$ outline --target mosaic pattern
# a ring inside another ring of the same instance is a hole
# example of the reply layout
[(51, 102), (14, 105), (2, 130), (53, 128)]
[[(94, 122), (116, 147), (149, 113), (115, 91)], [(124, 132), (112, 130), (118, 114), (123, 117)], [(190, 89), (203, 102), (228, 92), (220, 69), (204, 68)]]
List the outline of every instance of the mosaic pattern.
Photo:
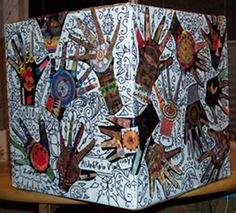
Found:
[(211, 16), (132, 4), (121, 4), (102, 8), (94, 8), (71, 12), (39, 17), (35, 19), (5, 25), (10, 132), (13, 186), (19, 188), (130, 209), (141, 209), (153, 204), (164, 201), (201, 186), (230, 175), (229, 155), (228, 116), (229, 112), (226, 29), (226, 19), (221, 16)]

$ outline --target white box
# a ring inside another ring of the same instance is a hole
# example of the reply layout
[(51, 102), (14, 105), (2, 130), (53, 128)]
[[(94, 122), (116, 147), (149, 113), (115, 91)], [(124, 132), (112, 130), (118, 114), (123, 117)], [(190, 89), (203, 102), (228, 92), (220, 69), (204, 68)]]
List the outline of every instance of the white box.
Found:
[(212, 16), (127, 3), (46, 16), (5, 25), (5, 31), (9, 109), (9, 120), (11, 144), (12, 172), (12, 185), (18, 188), (130, 209), (141, 209), (176, 196), (230, 175), (229, 147), (228, 124), (228, 81), (226, 31), (226, 21), (224, 16)]

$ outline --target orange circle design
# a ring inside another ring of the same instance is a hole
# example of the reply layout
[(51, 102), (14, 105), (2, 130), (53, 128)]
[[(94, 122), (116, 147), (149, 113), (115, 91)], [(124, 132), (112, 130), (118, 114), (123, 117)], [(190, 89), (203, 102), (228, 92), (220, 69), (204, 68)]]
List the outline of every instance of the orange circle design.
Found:
[(139, 142), (139, 136), (137, 132), (135, 131), (129, 130), (125, 132), (123, 138), (123, 142), (125, 146), (128, 150), (132, 151), (136, 150), (137, 146), (138, 148)]

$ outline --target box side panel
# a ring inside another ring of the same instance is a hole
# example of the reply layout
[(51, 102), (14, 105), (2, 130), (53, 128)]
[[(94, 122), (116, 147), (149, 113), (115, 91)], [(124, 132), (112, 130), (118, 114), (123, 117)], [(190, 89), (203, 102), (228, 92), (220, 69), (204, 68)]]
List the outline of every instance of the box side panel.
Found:
[[(139, 63), (136, 76), (136, 89), (146, 91), (147, 107), (152, 104), (155, 110), (151, 117), (145, 130), (152, 129), (151, 133), (145, 142), (144, 155), (138, 177), (139, 186), (138, 203), (140, 209), (158, 202), (164, 201), (183, 193), (230, 175), (229, 147), (228, 128), (229, 123), (228, 112), (228, 77), (227, 58), (226, 25), (225, 17), (219, 16), (206, 16), (201, 14), (184, 12), (139, 5), (134, 7), (136, 17), (134, 18), (137, 24), (136, 34), (136, 44), (139, 48)], [(136, 96), (138, 102), (143, 103), (144, 97)], [(153, 121), (156, 120), (155, 129), (151, 128)]]
[[(31, 147), (34, 143), (40, 141), (39, 124), (42, 103), (42, 99), (46, 82), (45, 78), (49, 79), (50, 71), (48, 51), (47, 50), (42, 39), (40, 28), (36, 20), (33, 19), (5, 25), (5, 37), (6, 59), (8, 94), (9, 132), (10, 130), (10, 146), (12, 169), (12, 183), (14, 187), (58, 195), (59, 191), (50, 184), (52, 183), (45, 171), (42, 173), (33, 168), (31, 159), (30, 153)], [(41, 147), (47, 153), (49, 150), (48, 144)], [(49, 171), (51, 167), (47, 164)], [(53, 174), (49, 177), (55, 178)], [(47, 162), (50, 158), (45, 158)], [(56, 159), (52, 159), (51, 163)]]

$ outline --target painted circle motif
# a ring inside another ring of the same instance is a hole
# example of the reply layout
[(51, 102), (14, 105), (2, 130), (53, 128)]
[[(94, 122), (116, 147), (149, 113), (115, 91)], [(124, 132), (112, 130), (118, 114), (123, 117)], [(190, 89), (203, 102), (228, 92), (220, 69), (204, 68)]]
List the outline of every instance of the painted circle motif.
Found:
[(177, 41), (176, 52), (177, 57), (180, 64), (186, 69), (190, 68), (192, 65), (194, 61), (194, 53), (195, 55), (194, 46), (194, 41), (192, 37), (188, 32), (183, 32), (179, 37)]
[(49, 165), (49, 154), (48, 150), (39, 143), (36, 143), (32, 146), (30, 154), (30, 158), (33, 168), (37, 171), (41, 172), (45, 172), (47, 169)]
[(163, 114), (164, 117), (168, 120), (173, 120), (177, 117), (178, 113), (177, 109), (175, 105), (176, 104), (170, 103), (172, 104), (168, 104), (164, 106), (162, 110)]
[(105, 72), (108, 68), (110, 64), (111, 60), (107, 56), (108, 45), (105, 43), (102, 44), (97, 46), (96, 50), (92, 51), (92, 54), (96, 54), (96, 58), (95, 59), (91, 59), (90, 63), (94, 66), (94, 70), (97, 72)]
[(139, 142), (139, 136), (137, 132), (135, 131), (129, 130), (125, 132), (123, 138), (123, 142), (125, 146), (127, 149), (132, 151), (136, 150), (137, 146), (138, 148)]
[(188, 116), (189, 120), (192, 125), (197, 125), (200, 119), (200, 112), (199, 108), (197, 104), (194, 104), (190, 106), (188, 110)]
[(75, 96), (75, 83), (72, 77), (68, 72), (61, 70), (54, 75), (52, 82), (52, 95), (53, 97), (58, 99), (61, 101), (61, 105), (64, 107), (71, 103)]

